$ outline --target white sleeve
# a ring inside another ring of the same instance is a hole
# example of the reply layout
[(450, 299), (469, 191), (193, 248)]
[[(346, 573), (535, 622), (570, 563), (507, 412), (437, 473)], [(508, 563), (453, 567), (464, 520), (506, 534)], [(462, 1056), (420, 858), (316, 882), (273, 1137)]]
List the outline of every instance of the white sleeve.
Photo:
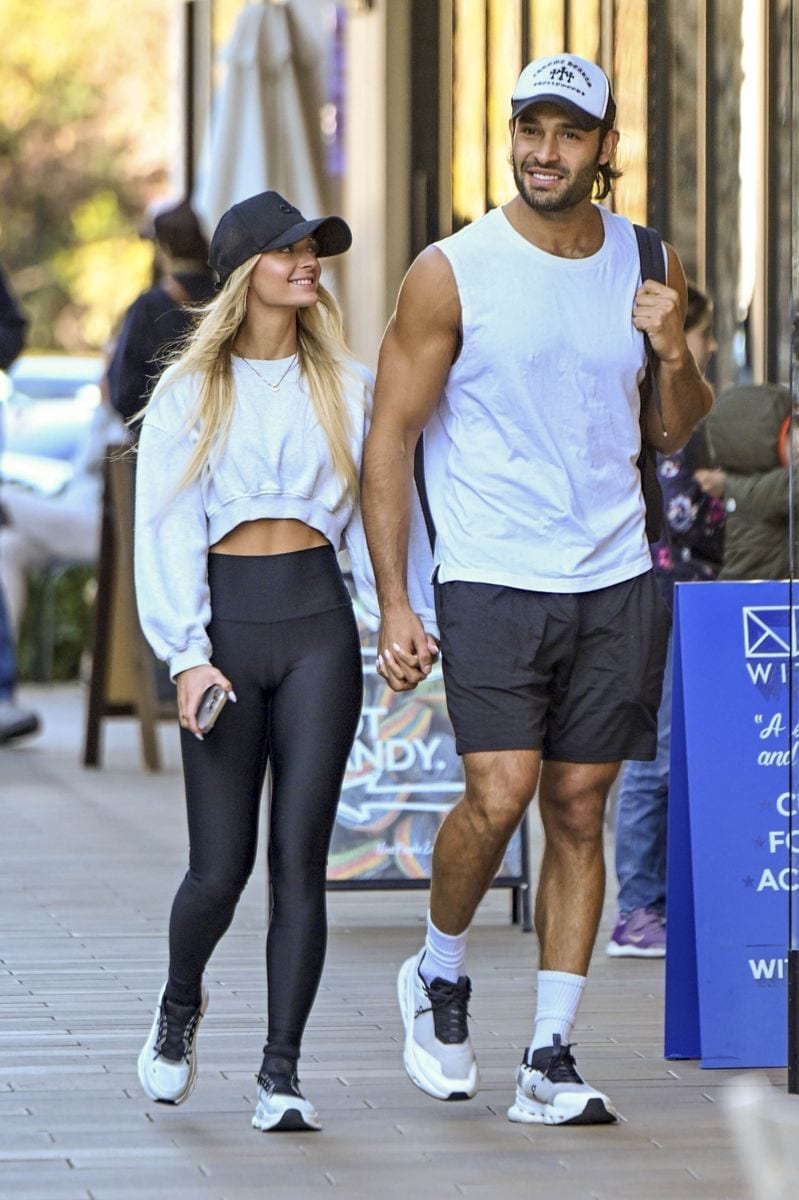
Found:
[[(425, 630), (437, 638), (439, 634), (434, 605), (432, 582), (433, 561), (426, 529), (415, 485), (412, 496), (407, 575), (407, 589), (411, 608), (419, 617)], [(380, 619), (374, 574), (365, 536), (360, 505), (357, 504), (343, 533), (344, 544), (349, 556), (354, 582), (358, 597), (364, 608), (376, 621)]]
[(193, 450), (188, 434), (169, 434), (145, 418), (138, 447), (134, 549), (136, 598), (142, 631), (157, 657), (168, 662), (172, 679), (181, 671), (210, 662), (212, 647), (205, 630), (211, 618), (210, 594), (207, 579), (208, 530), (200, 478), (178, 491), (178, 485)]
[(425, 629), (438, 639), (440, 635), (435, 610), (432, 578), (434, 569), (434, 560), (420, 501), (415, 482), (412, 489), (407, 572), (407, 587), (411, 607), (420, 617)]
[(374, 574), (368, 551), (362, 519), (360, 504), (356, 502), (349, 520), (342, 534), (343, 546), (347, 553), (354, 584), (360, 603), (377, 625), (379, 621), (379, 611)]
[[(438, 638), (439, 632), (434, 606), (432, 581), (433, 559), (418, 493), (414, 482), (412, 489), (406, 585), (411, 608), (419, 617), (425, 630)], [(349, 557), (353, 578), (358, 597), (366, 612), (378, 623), (379, 611), (374, 573), (364, 531), (360, 504), (358, 501), (343, 533), (343, 541)], [(361, 445), (356, 461), (360, 464), (362, 449), (370, 423), (372, 390), (375, 379), (367, 367), (354, 363), (357, 373), (365, 382), (365, 396)]]

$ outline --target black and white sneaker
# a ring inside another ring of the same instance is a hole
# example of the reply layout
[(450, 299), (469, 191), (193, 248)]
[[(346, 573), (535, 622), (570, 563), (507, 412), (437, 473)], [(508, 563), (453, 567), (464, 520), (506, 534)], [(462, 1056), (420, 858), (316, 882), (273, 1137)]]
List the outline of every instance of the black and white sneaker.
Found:
[(616, 1122), (618, 1115), (609, 1098), (586, 1083), (578, 1073), (570, 1045), (563, 1043), (559, 1035), (555, 1035), (552, 1046), (538, 1049), (532, 1055), (532, 1060), (528, 1062), (528, 1049), (517, 1072), (516, 1101), (506, 1114), (512, 1122), (553, 1124), (599, 1124)]
[(285, 1131), (318, 1130), (322, 1128), (320, 1119), (311, 1102), (306, 1099), (301, 1092), (294, 1062), (275, 1058), (271, 1060), (268, 1071), (265, 1064), (257, 1077), (258, 1087), (257, 1103), (251, 1126), (262, 1131)]
[(161, 989), (150, 1032), (138, 1059), (138, 1076), (143, 1089), (149, 1098), (159, 1102), (177, 1105), (186, 1100), (193, 1089), (196, 1079), (198, 1062), (195, 1041), (197, 1030), (208, 1006), (208, 994), (203, 986), (200, 1006), (180, 1006), (164, 999), (165, 986)]
[(472, 992), (469, 978), (461, 975), (456, 984), (438, 977), (428, 984), (418, 970), (424, 954), (423, 949), (419, 954), (405, 961), (398, 974), (398, 998), (405, 1029), (403, 1061), (407, 1073), (415, 1085), (432, 1097), (443, 1100), (465, 1100), (474, 1096), (479, 1086), (478, 1068), (468, 1034), (468, 1003)]
[(14, 699), (0, 699), (0, 744), (4, 744), (17, 738), (38, 732), (41, 725), (38, 715), (34, 712), (18, 705)]

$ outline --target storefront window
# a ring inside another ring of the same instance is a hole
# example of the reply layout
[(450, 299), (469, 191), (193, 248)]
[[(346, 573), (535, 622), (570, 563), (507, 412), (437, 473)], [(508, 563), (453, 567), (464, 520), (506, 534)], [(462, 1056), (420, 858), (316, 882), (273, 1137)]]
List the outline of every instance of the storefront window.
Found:
[(452, 124), (452, 193), (453, 225), (456, 229), (482, 215), (489, 208), (505, 202), (515, 193), (508, 161), (510, 147), (508, 130), (509, 100), (517, 75), (527, 60), (567, 50), (596, 61), (610, 57), (613, 28), (624, 31), (624, 38), (616, 38), (613, 66), (615, 90), (621, 116), (621, 158), (625, 172), (615, 206), (635, 220), (646, 221), (647, 183), (647, 5), (638, 0), (452, 0), (453, 115)]
[(601, 6), (599, 0), (573, 0), (569, 5), (568, 24), (568, 45), (573, 52), (593, 61), (599, 61), (601, 36)]
[(491, 207), (505, 202), (513, 196), (515, 189), (508, 160), (510, 147), (509, 128), (510, 98), (522, 64), (522, 16), (520, 7), (505, 0), (490, 0), (488, 8), (488, 108), (487, 121), (488, 143), (488, 202)]
[[(768, 65), (769, 121), (768, 199), (766, 223), (768, 230), (768, 262), (766, 372), (769, 380), (787, 384), (796, 365), (791, 355), (796, 329), (792, 303), (791, 272), (785, 268), (792, 260), (792, 222), (796, 222), (797, 194), (791, 195), (792, 180), (795, 189), (799, 167), (795, 134), (797, 124), (796, 83), (796, 65), (791, 63), (792, 49), (795, 54), (795, 35), (791, 37), (792, 0), (778, 0), (771, 8), (770, 52)], [(793, 238), (793, 261), (795, 265), (798, 242)]]
[(647, 145), (648, 69), (647, 6), (636, 0), (616, 0), (616, 34), (613, 61), (613, 83), (618, 112), (618, 126), (621, 133), (618, 154), (618, 164), (624, 172), (614, 189), (613, 207), (633, 221), (642, 224), (647, 224)]
[[(790, 264), (790, 269), (783, 272), (786, 302), (781, 325), (784, 348), (787, 354), (793, 408), (789, 484), (792, 519), (791, 528), (792, 550), (791, 557), (791, 691), (788, 720), (791, 731), (791, 749), (788, 790), (791, 797), (788, 840), (791, 851), (792, 881), (796, 879), (797, 854), (793, 850), (799, 838), (799, 822), (796, 799), (799, 788), (799, 604), (796, 579), (799, 562), (799, 480), (794, 447), (799, 447), (799, 263), (799, 104), (796, 99), (795, 84), (785, 92), (783, 143), (787, 150), (788, 163), (784, 193), (784, 212), (786, 239), (785, 265)], [(790, 895), (789, 928), (788, 1040), (789, 1092), (799, 1093), (799, 890), (791, 890)], [(781, 46), (786, 81), (799, 79), (799, 0), (783, 0), (780, 17)]]
[(482, 215), (486, 210), (486, 76), (485, 67), (487, 34), (484, 0), (456, 0), (453, 9), (453, 127), (452, 196), (454, 228), (458, 228)]
[(565, 48), (566, 28), (566, 6), (563, 0), (528, 0), (530, 40), (530, 59), (561, 52)]

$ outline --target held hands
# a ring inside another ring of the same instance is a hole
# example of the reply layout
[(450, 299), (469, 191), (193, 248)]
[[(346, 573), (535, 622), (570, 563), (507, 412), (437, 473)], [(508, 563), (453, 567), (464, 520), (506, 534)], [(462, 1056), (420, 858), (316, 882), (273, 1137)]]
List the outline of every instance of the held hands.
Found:
[(227, 692), (230, 700), (236, 702), (231, 682), (216, 668), (207, 663), (181, 672), (176, 677), (178, 714), (181, 727), (192, 733), (199, 740), (205, 740), (197, 725), (196, 715), (204, 694), (212, 685), (219, 685)]
[(633, 310), (633, 324), (636, 329), (648, 335), (654, 350), (661, 362), (680, 362), (688, 352), (683, 326), (679, 295), (675, 290), (654, 280), (646, 280), (636, 292)]
[(397, 692), (410, 691), (429, 675), (439, 651), (436, 639), (425, 631), (418, 616), (407, 605), (405, 608), (383, 613), (378, 638), (377, 672), (388, 684), (391, 689)]

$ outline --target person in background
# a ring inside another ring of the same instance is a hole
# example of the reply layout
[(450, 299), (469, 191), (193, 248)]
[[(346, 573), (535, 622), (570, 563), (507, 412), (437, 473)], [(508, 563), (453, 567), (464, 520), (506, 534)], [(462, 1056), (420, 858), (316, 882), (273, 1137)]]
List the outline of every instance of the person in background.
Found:
[[(16, 664), (15, 641), (1, 586), (0, 589), (0, 745), (39, 731), (40, 721), (36, 713), (19, 704), (16, 698)], [(5, 370), (11, 365), (24, 347), (27, 324), (26, 319), (10, 289), (4, 273), (0, 268), (0, 369)], [(0, 536), (7, 521), (3, 505), (5, 489), (0, 495)], [(3, 444), (2, 411), (0, 411), (0, 453)]]
[[(664, 957), (666, 950), (666, 847), (671, 718), (672, 640), (670, 635), (658, 721), (657, 755), (653, 761), (627, 761), (622, 772), (616, 808), (616, 865), (619, 917), (605, 951), (612, 957)], [(724, 475), (718, 471), (706, 473), (704, 487), (697, 481), (694, 471), (708, 463), (705, 423), (699, 425), (684, 449), (658, 457), (657, 473), (663, 493), (664, 515), (663, 536), (652, 548), (654, 570), (664, 601), (671, 612), (675, 582), (713, 580), (719, 575), (724, 551), (724, 506), (719, 497), (724, 487)], [(712, 305), (708, 297), (689, 284), (684, 326), (686, 342), (702, 374), (718, 346), (714, 338)]]
[(7, 370), (24, 348), (27, 325), (27, 321), (19, 305), (10, 288), (4, 271), (0, 267), (0, 370)]
[[(128, 423), (145, 405), (170, 353), (179, 345), (191, 328), (193, 317), (192, 306), (205, 304), (214, 294), (213, 278), (207, 263), (208, 243), (188, 199), (155, 208), (143, 232), (155, 241), (157, 282), (136, 299), (125, 314), (108, 367), (108, 386), (111, 406)], [(134, 435), (138, 427), (135, 421), (131, 427)]]
[[(235, 205), (223, 215), (211, 241), (210, 258), (221, 285), (180, 356), (160, 380), (145, 411), (139, 442), (136, 487), (135, 571), (140, 623), (150, 644), (176, 682), (189, 829), (189, 868), (173, 902), (169, 928), (169, 969), (138, 1064), (139, 1080), (150, 1099), (177, 1104), (188, 1098), (197, 1072), (195, 1036), (209, 1000), (203, 974), (213, 951), (228, 927), (255, 860), (261, 792), (268, 763), (272, 779), (269, 825), (270, 913), (266, 946), (268, 1017), (253, 1126), (260, 1130), (321, 1128), (318, 1113), (301, 1091), (297, 1073), (302, 1037), (321, 977), (326, 947), (326, 860), (343, 777), (362, 707), (361, 647), (351, 601), (335, 555), (346, 544), (359, 594), (376, 608), (359, 504), (359, 467), (371, 401), (371, 385), (345, 349), (337, 303), (320, 283), (320, 258), (348, 250), (351, 230), (338, 216), (308, 220), (278, 193), (266, 192)], [(207, 734), (197, 715), (211, 690), (231, 699)], [(417, 610), (435, 634), (432, 599), (420, 583)], [(429, 580), (429, 551), (419, 510), (416, 538), (428, 561), (419, 578)]]
[[(725, 479), (723, 491), (726, 520), (724, 564), (718, 576), (721, 581), (759, 579), (770, 580), (785, 579), (790, 576), (791, 551), (790, 542), (789, 458), (793, 441), (791, 434), (791, 398), (788, 389), (776, 384), (733, 386), (719, 396), (712, 421), (707, 421), (707, 436), (714, 472), (699, 470), (698, 477), (704, 486), (712, 486), (714, 474), (723, 472)], [(797, 498), (795, 494), (793, 507), (795, 522)]]
[(101, 399), (91, 416), (87, 431), (71, 463), (72, 473), (60, 490), (46, 494), (21, 485), (10, 484), (4, 489), (3, 504), (6, 520), (0, 530), (0, 593), (4, 599), (13, 637), (18, 638), (26, 598), (29, 575), (57, 559), (73, 564), (94, 566), (98, 555), (103, 489), (103, 469), (109, 446), (123, 445), (126, 440), (126, 431), (118, 416), (109, 408), (105, 378), (100, 385)]

